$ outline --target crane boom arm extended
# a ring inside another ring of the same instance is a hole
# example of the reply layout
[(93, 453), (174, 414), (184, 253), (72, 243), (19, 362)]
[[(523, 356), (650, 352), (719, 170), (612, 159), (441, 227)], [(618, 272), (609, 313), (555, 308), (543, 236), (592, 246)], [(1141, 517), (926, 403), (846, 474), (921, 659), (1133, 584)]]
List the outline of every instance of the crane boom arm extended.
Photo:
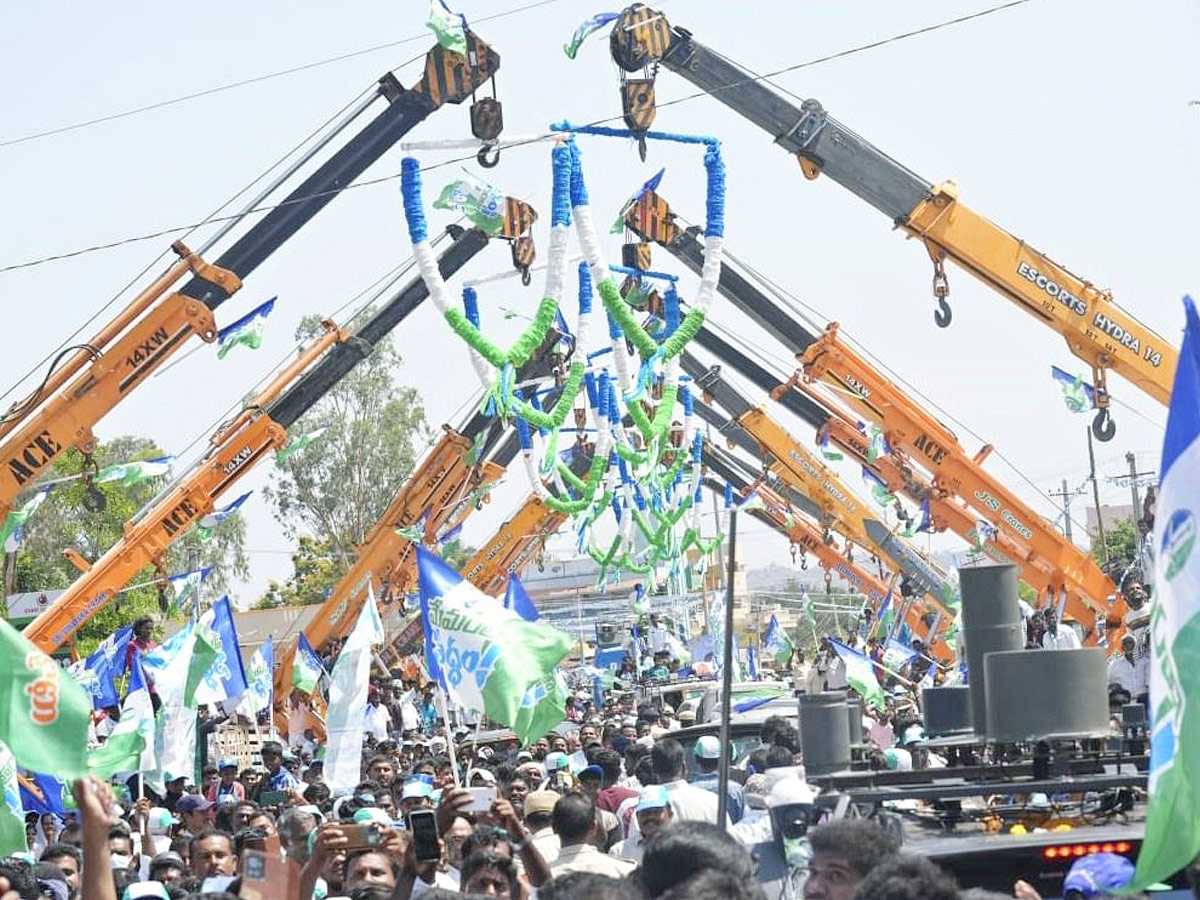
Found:
[[(1018, 565), (1023, 580), (1041, 593), (1053, 597), (1066, 589), (1069, 612), (1094, 635), (1094, 620), (1098, 613), (1112, 618), (1116, 613), (1106, 609), (1105, 599), (1117, 589), (1092, 560), (982, 468), (986, 452), (970, 458), (950, 430), (838, 338), (836, 326), (817, 336), (791, 317), (772, 299), (727, 265), (718, 284), (722, 295), (797, 355), (798, 361), (821, 360), (821, 367), (784, 381), (704, 327), (697, 336), (697, 343), (744, 375), (788, 409), (876, 472), (893, 491), (903, 490), (919, 502), (929, 499), (935, 530), (947, 528), (979, 547), (994, 560)], [(657, 195), (647, 195), (626, 214), (626, 224), (643, 238), (658, 242), (695, 272), (703, 262), (703, 249), (692, 233), (671, 225), (675, 218), (666, 201)], [(852, 407), (856, 417), (871, 419), (881, 426), (894, 453), (869, 460), (866, 439), (849, 416), (839, 410), (839, 403)], [(916, 472), (914, 461), (935, 474), (931, 485)], [(996, 528), (994, 535), (981, 534), (977, 524), (981, 518)], [(953, 475), (939, 469), (953, 455)], [(976, 514), (952, 500), (953, 495), (980, 512)], [(833, 364), (843, 352), (854, 362)]]
[[(0, 519), (7, 513), (18, 493), (41, 475), (63, 451), (74, 445), (87, 455), (95, 449), (92, 427), (196, 334), (209, 343), (218, 337), (213, 312), (240, 287), (244, 279), (416, 125), (445, 103), (462, 103), (499, 68), (499, 56), (488, 45), (468, 31), (468, 58), (436, 46), (428, 53), (422, 79), (407, 90), (388, 72), (364, 107), (382, 97), (388, 105), (210, 265), (178, 241), (172, 248), (180, 258), (157, 277), (112, 321), (86, 343), (75, 349), (32, 395), (10, 408), (0, 421)], [(189, 272), (192, 277), (176, 291), (172, 287)]]
[[(749, 472), (742, 461), (709, 444), (704, 449), (704, 461), (710, 472), (731, 486), (744, 497), (751, 489), (764, 500), (765, 508), (752, 510), (752, 514), (784, 536), (804, 553), (811, 553), (826, 572), (826, 586), (835, 572), (855, 590), (865, 595), (878, 618), (895, 583), (895, 574), (884, 582), (882, 566), (878, 577), (854, 559), (849, 544), (844, 554), (825, 540), (823, 533), (803, 516), (785, 514), (797, 494), (785, 484), (771, 484), (761, 477), (751, 481)], [(950, 622), (945, 616), (926, 612), (921, 604), (906, 602), (897, 597), (896, 604), (904, 608), (904, 619), (914, 636), (920, 637), (940, 660), (948, 662), (954, 658), (954, 652), (941, 637), (938, 625)]]
[[(377, 328), (381, 320), (397, 324), (428, 295), (424, 282), (419, 277), (411, 281), (352, 336), (328, 322), (326, 332), (280, 374), (230, 423), (219, 429), (206, 456), (126, 526), (124, 535), (24, 630), (25, 637), (48, 653), (56, 649), (122, 589), (143, 568), (156, 560), (195, 523), (213, 510), (217, 500), (247, 471), (272, 450), (282, 449), (287, 441), (287, 429), (342, 377), (371, 352), (388, 331)], [(489, 242), (485, 233), (474, 229), (459, 233), (437, 261), (445, 277), (454, 273)]]
[[(817, 459), (764, 411), (751, 405), (735, 388), (723, 380), (718, 367), (707, 369), (685, 350), (681, 355), (682, 368), (703, 392), (729, 413), (733, 421), (720, 428), (726, 435), (731, 434), (733, 422), (759, 445), (752, 453), (763, 458), (769, 469), (790, 488), (813, 504), (824, 540), (835, 529), (860, 546), (882, 552), (894, 561), (908, 578), (921, 584), (920, 593), (928, 594), (928, 603), (949, 622), (951, 618), (946, 604), (952, 600), (943, 581), (917, 553), (891, 534), (890, 529), (876, 518), (868, 507), (822, 462)], [(707, 421), (717, 418), (703, 412), (707, 403), (698, 403), (695, 410)], [(894, 553), (884, 546), (883, 539), (888, 539), (902, 554)]]
[[(1111, 369), (1161, 403), (1168, 403), (1178, 356), (1174, 347), (1100, 289), (960, 202), (956, 186), (950, 181), (936, 186), (909, 170), (827, 113), (817, 100), (808, 99), (798, 106), (749, 71), (701, 44), (687, 30), (671, 26), (659, 11), (634, 3), (615, 22), (610, 43), (614, 61), (628, 73), (661, 63), (759, 127), (799, 160), (803, 174), (811, 180), (822, 173), (884, 214), (889, 221), (923, 243), (935, 264), (935, 294), (941, 306), (937, 319), (941, 326), (949, 325), (948, 289), (941, 263), (948, 257), (1064, 337), (1070, 352), (1092, 367), (1099, 411), (1093, 427), (1103, 441), (1113, 437), (1106, 374)], [(626, 121), (644, 130), (653, 119), (653, 85), (626, 92)]]

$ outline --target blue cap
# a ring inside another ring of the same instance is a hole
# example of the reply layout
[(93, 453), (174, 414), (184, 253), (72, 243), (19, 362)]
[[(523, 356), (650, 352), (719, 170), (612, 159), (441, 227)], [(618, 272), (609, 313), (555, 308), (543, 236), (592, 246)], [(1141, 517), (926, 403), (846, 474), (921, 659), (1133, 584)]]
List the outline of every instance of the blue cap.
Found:
[(1113, 853), (1101, 852), (1082, 857), (1073, 863), (1064, 880), (1063, 887), (1063, 896), (1072, 891), (1078, 891), (1086, 899), (1101, 894), (1113, 892), (1129, 884), (1133, 877), (1135, 869), (1134, 863), (1126, 857)]
[(661, 785), (647, 785), (642, 790), (636, 808), (636, 812), (663, 808), (669, 806), (669, 796), (665, 787)]

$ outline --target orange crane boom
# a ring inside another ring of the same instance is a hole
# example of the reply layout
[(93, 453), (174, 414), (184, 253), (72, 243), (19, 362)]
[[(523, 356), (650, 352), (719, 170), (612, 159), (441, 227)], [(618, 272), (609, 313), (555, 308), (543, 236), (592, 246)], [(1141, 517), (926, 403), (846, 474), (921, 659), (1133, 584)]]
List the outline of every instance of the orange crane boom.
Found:
[[(117, 316), (86, 343), (70, 348), (70, 353), (28, 397), (13, 405), (0, 419), (0, 520), (6, 515), (18, 493), (42, 475), (64, 450), (74, 445), (87, 456), (95, 450), (94, 425), (196, 335), (208, 343), (218, 338), (213, 312), (242, 286), (243, 280), (366, 169), (428, 115), (446, 103), (460, 104), (491, 77), (499, 65), (499, 56), (486, 43), (467, 30), (468, 58), (437, 45), (428, 52), (422, 79), (406, 90), (389, 71), (362, 104), (290, 167), (197, 254), (178, 241), (171, 247), (179, 258), (147, 286)], [(387, 106), (239, 238), (212, 264), (200, 255), (272, 195), (285, 181), (361, 114), (381, 98)], [(175, 285), (188, 274), (192, 277), (176, 290)]]

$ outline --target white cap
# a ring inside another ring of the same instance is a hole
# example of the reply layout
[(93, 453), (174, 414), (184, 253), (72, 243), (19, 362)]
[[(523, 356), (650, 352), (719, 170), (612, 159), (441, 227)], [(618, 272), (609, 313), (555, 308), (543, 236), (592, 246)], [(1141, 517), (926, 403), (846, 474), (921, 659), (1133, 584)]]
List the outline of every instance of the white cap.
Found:
[(698, 759), (719, 759), (721, 755), (721, 744), (719, 738), (711, 735), (705, 735), (698, 738), (694, 746), (693, 752)]
[(771, 789), (767, 799), (768, 808), (773, 808), (788, 805), (812, 805), (815, 798), (814, 792), (807, 782), (796, 776), (790, 776), (777, 781)]

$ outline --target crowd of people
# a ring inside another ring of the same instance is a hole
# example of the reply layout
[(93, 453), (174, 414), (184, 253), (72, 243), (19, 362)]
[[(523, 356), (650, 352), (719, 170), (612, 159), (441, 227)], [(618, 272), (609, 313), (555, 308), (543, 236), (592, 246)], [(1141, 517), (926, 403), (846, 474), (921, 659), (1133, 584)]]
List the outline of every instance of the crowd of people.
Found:
[[(694, 741), (689, 750), (673, 736), (682, 725), (671, 710), (641, 705), (626, 693), (595, 709), (581, 703), (582, 722), (565, 724), (524, 750), (512, 739), (479, 745), (467, 729), (447, 729), (442, 721), (365, 740), (360, 783), (349, 793), (334, 798), (324, 780), (320, 741), (265, 742), (259, 767), (224, 758), (207, 767), (199, 784), (177, 778), (161, 796), (128, 797), (92, 777), (75, 783), (76, 814), (64, 823), (48, 815), (31, 822), (29, 859), (0, 859), (0, 899), (113, 900), (252, 897), (309, 900), (401, 900), (463, 896), (555, 900), (778, 900), (880, 900), (994, 897), (962, 885), (922, 856), (903, 853), (895, 832), (869, 819), (824, 820), (803, 771), (798, 732), (785, 718), (771, 717), (760, 727), (761, 745), (732, 776), (722, 805), (717, 770), (726, 748), (711, 734)], [(1077, 864), (1085, 898), (1128, 880), (1128, 860), (1099, 854)], [(392, 699), (377, 698), (384, 710), (407, 685), (397, 680)], [(1018, 898), (1038, 895), (1022, 882), (1014, 886)]]

